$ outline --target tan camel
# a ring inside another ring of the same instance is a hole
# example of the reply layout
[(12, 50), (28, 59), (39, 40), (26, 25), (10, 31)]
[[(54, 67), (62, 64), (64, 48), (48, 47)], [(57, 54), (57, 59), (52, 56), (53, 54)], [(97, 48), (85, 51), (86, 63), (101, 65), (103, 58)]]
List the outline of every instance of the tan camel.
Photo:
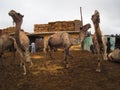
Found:
[(64, 57), (64, 61), (65, 65), (66, 68), (67, 60), (67, 56), (71, 57), (72, 59), (72, 56), (69, 51), (70, 47), (75, 44), (76, 44), (76, 41), (78, 44), (78, 40), (80, 45), (81, 43), (85, 38), (86, 32), (91, 26), (90, 24), (87, 24), (85, 25), (84, 26), (80, 28), (79, 37), (77, 39), (71, 38), (70, 39), (70, 35), (68, 33), (64, 32), (59, 32), (54, 34), (49, 37), (47, 42), (46, 49), (47, 53), (49, 51), (50, 58), (52, 58), (51, 51), (54, 49), (59, 48), (63, 48), (64, 50), (64, 55), (65, 53)]
[(2, 33), (0, 36), (0, 57), (1, 57), (5, 50), (9, 49), (9, 48), (14, 46), (14, 41), (8, 33)]
[(100, 21), (100, 15), (98, 11), (96, 9), (94, 13), (95, 14), (93, 14), (91, 19), (93, 23), (95, 31), (93, 37), (93, 43), (95, 50), (98, 55), (98, 65), (96, 70), (97, 72), (101, 72), (100, 64), (102, 59), (107, 60), (106, 46), (106, 42), (103, 36), (99, 25)]
[(109, 60), (111, 61), (120, 62), (120, 49), (118, 48), (114, 50), (108, 55)]
[(13, 10), (11, 10), (8, 14), (11, 16), (16, 25), (15, 36), (17, 46), (15, 47), (17, 47), (17, 51), (18, 51), (21, 57), (20, 61), (21, 59), (21, 65), (23, 66), (24, 72), (23, 74), (26, 75), (26, 62), (30, 62), (31, 66), (33, 65), (33, 64), (30, 57), (29, 46), (29, 39), (27, 35), (26, 36), (25, 32), (21, 31), (21, 27), (23, 19), (24, 16), (17, 12)]

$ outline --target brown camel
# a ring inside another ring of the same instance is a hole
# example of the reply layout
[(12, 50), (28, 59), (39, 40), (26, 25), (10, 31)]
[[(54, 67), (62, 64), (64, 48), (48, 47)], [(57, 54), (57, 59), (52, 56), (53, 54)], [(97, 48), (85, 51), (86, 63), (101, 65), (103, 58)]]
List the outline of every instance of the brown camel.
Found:
[(93, 37), (93, 43), (95, 50), (98, 55), (98, 65), (96, 70), (97, 72), (101, 72), (100, 65), (102, 59), (107, 60), (106, 46), (106, 42), (103, 36), (99, 25), (100, 21), (100, 15), (98, 11), (96, 9), (94, 13), (95, 14), (93, 14), (91, 19), (93, 23), (95, 31)]
[(63, 48), (64, 50), (64, 55), (65, 53), (64, 57), (64, 61), (65, 65), (66, 68), (67, 60), (67, 56), (71, 57), (72, 59), (72, 56), (69, 51), (70, 47), (75, 44), (76, 44), (76, 41), (78, 44), (78, 40), (80, 45), (81, 43), (85, 38), (86, 32), (91, 26), (90, 24), (87, 24), (85, 25), (84, 26), (80, 28), (79, 37), (77, 39), (71, 38), (70, 39), (70, 35), (68, 33), (64, 32), (59, 32), (54, 34), (49, 37), (47, 42), (46, 49), (47, 53), (49, 51), (50, 58), (52, 58), (51, 53), (52, 50), (58, 48)]
[(11, 16), (16, 25), (15, 36), (16, 42), (16, 46), (17, 44), (16, 48), (19, 53), (21, 57), (20, 61), (21, 59), (21, 65), (23, 66), (24, 72), (23, 74), (26, 75), (26, 62), (30, 62), (31, 66), (33, 65), (33, 64), (30, 57), (29, 46), (29, 39), (27, 35), (26, 36), (25, 32), (21, 31), (21, 27), (23, 19), (24, 16), (21, 14), (13, 10), (11, 10), (8, 14)]

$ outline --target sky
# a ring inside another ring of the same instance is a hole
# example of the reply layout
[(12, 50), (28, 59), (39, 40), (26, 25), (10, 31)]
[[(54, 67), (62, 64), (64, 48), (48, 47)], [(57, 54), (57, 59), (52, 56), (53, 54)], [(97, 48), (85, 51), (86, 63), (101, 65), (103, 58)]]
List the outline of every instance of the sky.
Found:
[(93, 24), (91, 20), (91, 17), (95, 10), (98, 10), (100, 14), (100, 28), (104, 35), (119, 34), (120, 34), (120, 0), (0, 0), (0, 29), (6, 28), (12, 26), (13, 26), (13, 22), (12, 18), (8, 15), (8, 13), (10, 10), (14, 10), (24, 15), (22, 27), (23, 30), (27, 32), (34, 32), (34, 24), (47, 24), (48, 22), (61, 21), (68, 21), (77, 20), (81, 20), (80, 15), (80, 7), (82, 7), (83, 22), (84, 26), (85, 24), (90, 23), (92, 27), (88, 30), (90, 31), (93, 33), (94, 33), (94, 29)]

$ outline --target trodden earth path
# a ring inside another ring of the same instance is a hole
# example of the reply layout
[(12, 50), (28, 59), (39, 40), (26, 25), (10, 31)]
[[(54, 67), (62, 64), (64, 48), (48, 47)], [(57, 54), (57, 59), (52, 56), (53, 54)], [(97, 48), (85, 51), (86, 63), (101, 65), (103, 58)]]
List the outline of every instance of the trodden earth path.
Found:
[(28, 68), (28, 74), (24, 76), (21, 74), (22, 68), (21, 70), (18, 64), (19, 60), (19, 56), (16, 57), (16, 60), (12, 61), (11, 53), (6, 53), (5, 52), (4, 57), (8, 57), (3, 60), (4, 67), (3, 69), (0, 64), (0, 68), (0, 90), (8, 90), (6, 89), (13, 90), (86, 90), (84, 89), (91, 90), (119, 90), (120, 88), (120, 78), (119, 80), (120, 74), (120, 63), (116, 63), (112, 62), (101, 61), (102, 67), (103, 68), (105, 68), (100, 72), (102, 73), (95, 72), (96, 67), (97, 65), (97, 61), (96, 63), (97, 56), (92, 54), (93, 53), (86, 51), (79, 50), (75, 51), (70, 51), (72, 52), (74, 57), (73, 60), (69, 59), (69, 63), (67, 64), (70, 66), (66, 69), (63, 68), (62, 63), (63, 52), (61, 51), (56, 52), (54, 56), (55, 58), (55, 60), (50, 60), (48, 56), (47, 59), (43, 52), (39, 52), (31, 55), (34, 65), (32, 68)]

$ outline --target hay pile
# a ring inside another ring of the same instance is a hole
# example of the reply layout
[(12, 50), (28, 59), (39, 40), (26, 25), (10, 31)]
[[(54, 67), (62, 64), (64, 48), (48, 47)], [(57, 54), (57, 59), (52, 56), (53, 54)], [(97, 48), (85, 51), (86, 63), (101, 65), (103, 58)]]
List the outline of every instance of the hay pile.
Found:
[(15, 32), (15, 27), (9, 27), (2, 29), (2, 33), (11, 33)]
[(79, 20), (75, 20), (73, 21), (62, 21), (50, 22), (47, 24), (35, 24), (34, 27), (34, 32), (48, 32), (61, 31), (78, 31), (81, 25), (81, 21)]
[(34, 32), (47, 32), (48, 30), (48, 24), (35, 24), (34, 27)]

